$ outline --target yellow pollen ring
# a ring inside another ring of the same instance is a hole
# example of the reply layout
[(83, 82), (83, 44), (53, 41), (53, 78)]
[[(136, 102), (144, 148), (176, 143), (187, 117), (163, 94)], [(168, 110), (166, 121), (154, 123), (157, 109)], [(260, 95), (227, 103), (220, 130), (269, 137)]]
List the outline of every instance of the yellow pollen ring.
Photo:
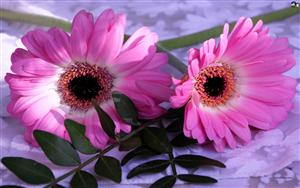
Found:
[[(220, 65), (207, 67), (200, 72), (196, 78), (196, 82), (194, 86), (194, 87), (199, 94), (200, 95), (200, 99), (203, 105), (213, 107), (221, 105), (223, 105), (231, 98), (234, 93), (235, 89), (235, 85), (234, 74), (230, 66), (226, 64), (222, 64)], [(207, 81), (208, 78), (214, 78), (216, 77), (223, 78), (224, 80), (224, 89), (222, 92), (219, 96), (210, 96), (205, 90), (204, 85)]]

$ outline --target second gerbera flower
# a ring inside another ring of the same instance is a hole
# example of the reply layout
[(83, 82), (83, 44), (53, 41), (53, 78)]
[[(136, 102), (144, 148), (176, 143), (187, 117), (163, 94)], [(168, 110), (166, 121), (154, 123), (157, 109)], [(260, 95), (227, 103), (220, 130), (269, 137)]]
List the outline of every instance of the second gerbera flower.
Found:
[(230, 34), (228, 36), (229, 28), (227, 23), (224, 27), (223, 35), (221, 33), (219, 44), (213, 39), (204, 42), (203, 46), (199, 49), (191, 49), (189, 53), (189, 60), (188, 75), (181, 81), (176, 82), (175, 95), (171, 97), (171, 104), (175, 108), (185, 105), (184, 133), (187, 137), (191, 137), (198, 140), (199, 143), (203, 143), (207, 138), (214, 142), (214, 146), (218, 151), (222, 151), (226, 145), (235, 149), (238, 139), (247, 144), (251, 139), (251, 134), (249, 126), (255, 127), (259, 129), (266, 130), (273, 128), (280, 122), (286, 119), (288, 112), (292, 105), (292, 100), (295, 94), (296, 81), (292, 78), (281, 74), (290, 69), (295, 65), (295, 61), (292, 50), (288, 46), (288, 40), (285, 38), (273, 38), (268, 35), (268, 29), (263, 27), (262, 21), (258, 21), (254, 27), (250, 18), (240, 18)]
[(33, 130), (38, 129), (48, 131), (67, 139), (69, 138), (63, 124), (65, 118), (75, 119), (87, 126), (87, 135), (95, 146), (102, 148), (106, 145), (109, 139), (102, 129), (96, 113), (91, 104), (92, 99), (96, 100), (99, 104), (112, 118), (116, 125), (116, 132), (124, 131), (129, 132), (131, 127), (124, 123), (117, 114), (111, 98), (112, 91), (120, 91), (131, 98), (139, 111), (139, 116), (146, 119), (158, 116), (165, 111), (158, 104), (168, 100), (171, 92), (169, 88), (171, 83), (169, 75), (160, 72), (160, 68), (167, 63), (167, 56), (162, 53), (156, 53), (155, 43), (158, 39), (157, 35), (145, 27), (138, 30), (123, 44), (125, 23), (125, 14), (115, 14), (111, 9), (105, 11), (94, 21), (92, 14), (81, 10), (75, 17), (72, 24), (71, 36), (59, 29), (53, 28), (46, 32), (38, 29), (28, 33), (21, 39), (27, 50), (19, 48), (12, 54), (12, 74), (7, 74), (6, 79), (11, 90), (11, 100), (8, 106), (8, 111), (19, 118), (26, 127), (25, 139), (32, 144), (36, 144), (32, 134)]

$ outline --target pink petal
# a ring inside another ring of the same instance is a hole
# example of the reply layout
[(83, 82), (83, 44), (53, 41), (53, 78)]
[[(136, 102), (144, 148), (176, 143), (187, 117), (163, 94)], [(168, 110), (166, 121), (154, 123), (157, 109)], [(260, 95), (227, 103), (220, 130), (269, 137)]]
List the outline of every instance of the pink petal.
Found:
[(107, 144), (109, 140), (109, 138), (105, 133), (102, 128), (100, 124), (100, 122), (96, 112), (94, 109), (90, 109), (85, 115), (83, 122), (84, 125), (86, 125), (86, 135), (94, 146), (101, 149), (105, 147)]
[(40, 29), (36, 29), (34, 30), (29, 32), (24, 36), (21, 38), (22, 42), (30, 52), (36, 56), (48, 61), (49, 59), (46, 52), (44, 48), (48, 43), (49, 35), (48, 33)]
[(235, 139), (230, 130), (226, 127), (225, 128), (225, 133), (226, 131), (225, 135), (225, 139), (230, 148), (235, 149), (237, 145), (237, 143)]
[(188, 55), (188, 61), (189, 63), (195, 59), (199, 59), (199, 49), (195, 48), (191, 48), (190, 50), (189, 48)]
[(195, 59), (191, 61), (190, 64), (189, 69), (188, 67), (188, 72), (190, 77), (197, 77), (197, 76), (200, 71), (200, 69), (199, 64), (200, 64), (198, 60), (196, 59)]
[(161, 69), (162, 66), (167, 64), (168, 60), (168, 58), (167, 54), (163, 53), (155, 53), (150, 62), (144, 67), (143, 68), (144, 70), (148, 70)]
[(87, 61), (92, 64), (99, 64), (102, 49), (103, 49), (104, 44), (106, 41), (107, 33), (107, 29), (105, 28), (106, 29), (96, 30), (96, 28), (95, 28), (91, 36), (91, 38), (88, 44)]
[(171, 96), (172, 92), (170, 88), (170, 87), (163, 85), (158, 82), (143, 80), (139, 80), (135, 82), (138, 88), (139, 89), (144, 93), (152, 97), (157, 99), (158, 100), (164, 101), (168, 101), (169, 97)]
[(56, 66), (45, 61), (39, 58), (29, 58), (21, 60), (20, 60), (16, 63), (12, 64), (11, 69), (14, 73), (25, 76), (32, 76), (36, 75), (45, 76), (51, 76), (56, 74), (57, 66)]
[(225, 140), (223, 139), (215, 138), (213, 144), (214, 142), (214, 148), (215, 148), (217, 152), (223, 152), (225, 148)]
[(125, 94), (126, 95), (131, 99), (137, 108), (139, 113), (139, 117), (147, 119), (151, 118), (155, 118), (165, 112), (165, 110), (157, 104), (157, 101), (147, 95), (141, 93), (126, 89), (122, 88), (118, 88), (118, 91)]
[[(38, 121), (34, 127), (34, 130), (41, 130), (49, 132), (58, 136), (62, 138), (65, 138), (65, 134), (64, 133), (66, 130), (64, 126), (65, 112), (62, 110), (58, 108), (54, 109), (51, 109), (43, 118)], [(63, 131), (60, 130), (62, 129)]]
[(48, 31), (52, 38), (48, 40), (48, 44), (44, 46), (49, 58), (50, 59), (56, 64), (58, 65), (65, 66), (69, 63), (71, 62), (70, 52), (70, 48), (69, 37), (65, 32), (60, 29), (56, 28), (53, 28)]
[(142, 40), (151, 33), (150, 29), (147, 27), (142, 27), (140, 28), (132, 34), (129, 38), (124, 44), (122, 48), (122, 51), (128, 50), (133, 48), (134, 47)]
[(88, 41), (90, 37), (94, 27), (94, 23), (92, 14), (89, 13), (83, 10), (82, 9), (74, 18), (72, 24), (72, 28), (70, 40), (71, 48), (72, 59), (83, 62), (86, 60), (86, 56), (87, 50)]
[(172, 108), (179, 108), (183, 106), (185, 105), (183, 104), (186, 104), (190, 98), (190, 96), (188, 95), (180, 96), (174, 95), (176, 96), (172, 96), (170, 97), (170, 101)]
[(59, 97), (57, 97), (54, 95), (50, 93), (49, 94), (49, 95), (42, 98), (31, 104), (24, 112), (22, 116), (22, 121), (26, 124), (30, 125), (34, 123), (38, 120), (42, 118), (54, 107), (58, 106), (60, 102)]
[(195, 108), (191, 102), (187, 103), (187, 104), (185, 108), (184, 125), (187, 129), (192, 131), (192, 130), (200, 124), (198, 113), (197, 109)]
[(122, 64), (132, 62), (137, 62), (143, 60), (148, 54), (149, 56), (149, 51), (151, 48), (155, 48), (154, 45), (157, 41), (158, 39), (156, 34), (155, 33), (151, 33), (141, 39), (136, 45), (130, 48), (122, 50), (121, 54), (118, 56), (114, 62), (114, 64)]
[(11, 61), (13, 64), (19, 61), (24, 59), (33, 58), (34, 56), (28, 51), (21, 48), (17, 48), (12, 54), (11, 57)]
[(217, 137), (216, 133), (213, 127), (214, 127), (210, 118), (209, 115), (206, 114), (210, 113), (202, 110), (199, 110), (199, 115), (203, 126), (207, 136), (210, 140), (215, 140)]
[(103, 45), (102, 49), (98, 55), (99, 61), (100, 62), (108, 64), (112, 63), (112, 60), (118, 56), (121, 50), (122, 44), (123, 44), (125, 23), (126, 18), (124, 14), (122, 14), (117, 17), (112, 25), (109, 26), (110, 28), (106, 34), (106, 40), (104, 44)]
[(237, 108), (237, 112), (238, 111), (243, 114), (248, 118), (248, 117), (261, 121), (266, 122), (270, 122), (271, 120), (271, 118), (269, 114), (268, 115), (268, 110), (266, 106), (263, 104), (254, 100), (241, 96), (240, 99), (240, 104)]

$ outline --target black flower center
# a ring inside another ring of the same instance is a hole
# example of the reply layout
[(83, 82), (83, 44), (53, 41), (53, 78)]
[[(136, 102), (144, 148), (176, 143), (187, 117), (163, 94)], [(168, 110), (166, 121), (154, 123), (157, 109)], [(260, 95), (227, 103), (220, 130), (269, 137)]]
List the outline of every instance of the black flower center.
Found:
[(203, 84), (205, 92), (210, 96), (215, 97), (222, 95), (224, 90), (225, 90), (225, 79), (222, 77), (207, 77), (207, 79), (205, 83)]
[(84, 62), (76, 62), (65, 69), (65, 72), (61, 74), (58, 81), (57, 90), (61, 97), (61, 103), (71, 107), (72, 110), (89, 110), (92, 106), (92, 99), (96, 101), (99, 104), (103, 103), (111, 98), (111, 92), (113, 85), (113, 76), (104, 68), (99, 67), (96, 65), (92, 65), (88, 63)]
[(68, 88), (74, 95), (77, 99), (82, 100), (90, 100), (96, 98), (96, 96), (98, 96), (100, 90), (102, 90), (102, 88), (100, 84), (98, 82), (97, 78), (96, 78), (91, 75), (81, 75), (83, 76), (76, 77), (71, 80), (68, 84)]

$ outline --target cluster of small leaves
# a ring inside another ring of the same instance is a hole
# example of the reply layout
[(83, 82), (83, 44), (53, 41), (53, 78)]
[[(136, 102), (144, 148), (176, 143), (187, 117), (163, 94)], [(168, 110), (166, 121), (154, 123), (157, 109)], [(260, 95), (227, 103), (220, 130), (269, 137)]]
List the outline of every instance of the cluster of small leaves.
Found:
[[(61, 176), (56, 178), (50, 168), (43, 164), (33, 160), (20, 157), (6, 157), (2, 158), (2, 163), (19, 178), (27, 183), (36, 185), (43, 184), (47, 184), (46, 187), (64, 187), (58, 184), (58, 183), (67, 177), (73, 175), (69, 186), (76, 188), (89, 188), (98, 187), (97, 179), (94, 175), (82, 169), (92, 162), (97, 160), (94, 166), (95, 173), (100, 177), (109, 179), (120, 184), (122, 177), (122, 172), (121, 167), (131, 160), (137, 157), (147, 157), (168, 154), (169, 158), (165, 159), (149, 161), (139, 165), (132, 169), (127, 175), (128, 179), (144, 173), (155, 173), (162, 172), (171, 165), (174, 174), (160, 179), (151, 185), (151, 187), (171, 187), (175, 184), (177, 179), (187, 182), (194, 183), (213, 183), (217, 181), (210, 177), (188, 174), (181, 174), (177, 175), (176, 169), (176, 165), (186, 168), (197, 168), (204, 165), (211, 165), (219, 167), (225, 167), (221, 162), (201, 156), (189, 155), (173, 156), (173, 147), (180, 147), (195, 143), (194, 140), (188, 139), (179, 133), (170, 143), (166, 131), (174, 133), (182, 132), (183, 118), (183, 108), (176, 110), (170, 109), (163, 117), (174, 121), (166, 128), (152, 126), (157, 122), (160, 122), (161, 118), (146, 121), (138, 119), (138, 113), (132, 101), (126, 96), (118, 92), (113, 92), (112, 97), (119, 116), (127, 123), (132, 126), (132, 132), (129, 134), (122, 132), (115, 134), (115, 126), (114, 122), (106, 112), (93, 101), (93, 105), (97, 113), (103, 129), (108, 136), (116, 142), (101, 151), (95, 148), (85, 135), (85, 126), (77, 122), (70, 119), (66, 119), (64, 124), (72, 142), (69, 142), (51, 133), (40, 130), (35, 130), (33, 134), (36, 140), (49, 160), (56, 165), (69, 167), (73, 166), (76, 168)], [(111, 156), (105, 156), (104, 154), (112, 149), (118, 145), (120, 151), (129, 151), (120, 163), (117, 159)], [(78, 152), (89, 155), (93, 155), (93, 157), (82, 163)]]
[(196, 169), (202, 166), (206, 166), (208, 165), (222, 168), (226, 168), (224, 164), (216, 160), (208, 158), (198, 155), (181, 155), (174, 158), (173, 153), (173, 147), (181, 147), (190, 145), (195, 143), (195, 140), (189, 139), (183, 136), (183, 134), (181, 133), (174, 137), (174, 138), (170, 143), (166, 131), (173, 133), (182, 132), (183, 123), (183, 108), (178, 110), (170, 110), (164, 117), (169, 119), (173, 119), (173, 122), (165, 129), (161, 127), (150, 127), (146, 128), (142, 131), (140, 135), (142, 140), (142, 145), (127, 153), (122, 160), (121, 163), (122, 166), (126, 164), (131, 160), (135, 158), (143, 158), (147, 157), (150, 158), (154, 156), (163, 155), (164, 157), (167, 153), (170, 158), (164, 159), (151, 160), (142, 164), (136, 166), (128, 173), (127, 178), (129, 179), (142, 174), (156, 173), (161, 172), (165, 170), (170, 166), (172, 167), (173, 175), (166, 176), (159, 179), (150, 186), (152, 188), (168, 188), (173, 187), (177, 180), (180, 180), (189, 183), (215, 183), (218, 181), (211, 177), (192, 174), (177, 174), (176, 165), (189, 169)]

